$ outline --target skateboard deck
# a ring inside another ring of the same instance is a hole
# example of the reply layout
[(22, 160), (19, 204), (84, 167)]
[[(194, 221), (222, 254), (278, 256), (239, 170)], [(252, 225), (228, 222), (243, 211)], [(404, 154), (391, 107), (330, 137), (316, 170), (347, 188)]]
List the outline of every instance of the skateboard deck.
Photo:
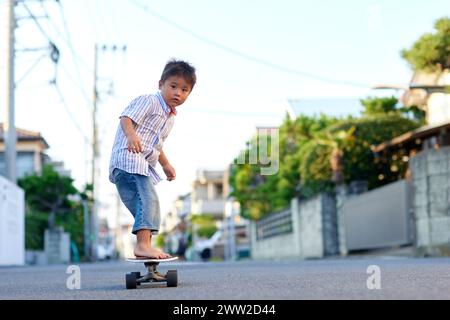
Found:
[(165, 259), (156, 259), (146, 258), (130, 258), (124, 259), (128, 262), (135, 263), (143, 263), (148, 270), (147, 274), (142, 274), (142, 276), (140, 272), (132, 272), (126, 275), (125, 279), (126, 281), (126, 289), (135, 289), (139, 286), (143, 284), (150, 283), (155, 283), (166, 282), (167, 287), (177, 287), (178, 281), (177, 270), (168, 270), (167, 274), (162, 274), (156, 270), (158, 265), (161, 263), (174, 261), (178, 259), (178, 257), (173, 257)]
[(138, 263), (156, 263), (169, 262), (174, 261), (178, 259), (178, 257), (173, 257), (164, 259), (144, 258), (127, 258), (126, 260), (127, 262)]

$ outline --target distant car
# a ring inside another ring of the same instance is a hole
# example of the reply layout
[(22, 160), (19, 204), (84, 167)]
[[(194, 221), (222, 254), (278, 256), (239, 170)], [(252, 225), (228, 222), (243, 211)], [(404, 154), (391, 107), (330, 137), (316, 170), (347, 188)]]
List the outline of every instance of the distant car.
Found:
[(212, 255), (215, 245), (219, 243), (221, 240), (223, 233), (221, 230), (217, 230), (210, 239), (201, 239), (196, 241), (194, 245), (194, 251), (199, 255), (202, 260), (206, 261), (210, 259)]
[(115, 252), (115, 248), (114, 243), (112, 237), (107, 236), (109, 237), (101, 238), (100, 237), (99, 242), (97, 246), (97, 258), (100, 260), (109, 260), (114, 258)]

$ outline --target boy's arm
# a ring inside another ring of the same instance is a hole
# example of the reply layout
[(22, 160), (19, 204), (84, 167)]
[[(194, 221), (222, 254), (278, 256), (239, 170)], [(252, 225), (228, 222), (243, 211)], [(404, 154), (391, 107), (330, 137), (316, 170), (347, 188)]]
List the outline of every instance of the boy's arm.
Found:
[(176, 178), (176, 174), (175, 170), (170, 164), (162, 149), (161, 148), (159, 158), (159, 162), (161, 165), (166, 175), (168, 180), (171, 181), (175, 179)]
[(127, 143), (128, 151), (135, 153), (139, 153), (142, 152), (142, 147), (141, 142), (134, 128), (133, 121), (129, 118), (125, 116), (121, 116), (120, 121), (121, 127), (127, 139)]
[(162, 149), (161, 148), (159, 158), (159, 162), (162, 167), (163, 167), (170, 163), (169, 162)]

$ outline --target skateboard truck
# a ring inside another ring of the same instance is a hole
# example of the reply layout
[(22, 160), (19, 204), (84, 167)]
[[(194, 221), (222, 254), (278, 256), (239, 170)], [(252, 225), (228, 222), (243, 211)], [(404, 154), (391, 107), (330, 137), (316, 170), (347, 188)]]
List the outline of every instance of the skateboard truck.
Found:
[(151, 283), (166, 282), (167, 287), (177, 287), (178, 283), (177, 274), (177, 270), (170, 270), (164, 275), (160, 273), (156, 270), (157, 265), (159, 265), (159, 262), (143, 262), (148, 271), (146, 275), (141, 275), (140, 272), (132, 272), (126, 275), (126, 289), (136, 289), (140, 285), (144, 283)]

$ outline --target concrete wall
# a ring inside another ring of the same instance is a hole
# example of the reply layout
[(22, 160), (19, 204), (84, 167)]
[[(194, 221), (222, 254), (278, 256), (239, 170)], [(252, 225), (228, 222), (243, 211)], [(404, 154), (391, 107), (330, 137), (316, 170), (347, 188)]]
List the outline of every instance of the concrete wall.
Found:
[(335, 201), (333, 196), (321, 194), (311, 200), (299, 202), (298, 199), (292, 199), (291, 204), (292, 232), (264, 239), (257, 240), (256, 222), (250, 222), (251, 248), (251, 257), (255, 259), (299, 258), (301, 259), (316, 258), (320, 258), (326, 255), (336, 254), (338, 251), (337, 230), (336, 209)]
[(296, 207), (297, 205), (295, 200), (291, 201), (292, 232), (265, 239), (257, 240), (257, 223), (253, 221), (250, 222), (250, 239), (251, 255), (252, 259), (277, 259), (297, 257), (301, 257), (301, 249), (299, 237), (299, 229), (298, 214), (292, 214), (297, 211)]
[(321, 204), (322, 218), (322, 231), (324, 250), (324, 256), (336, 255), (340, 254), (339, 253), (338, 229), (337, 206), (336, 199), (335, 195), (326, 194), (322, 194), (321, 196), (322, 206)]
[(348, 252), (346, 240), (346, 234), (345, 225), (344, 212), (343, 208), (347, 198), (348, 198), (348, 191), (346, 185), (336, 187), (336, 207), (337, 227), (338, 249), (340, 256), (347, 256)]
[(23, 190), (0, 175), (0, 266), (5, 265), (24, 265), (25, 261), (25, 196)]
[(26, 250), (25, 255), (25, 261), (27, 265), (47, 265), (48, 263), (47, 255), (46, 255), (45, 251), (33, 250)]
[(53, 264), (70, 263), (70, 235), (60, 229), (52, 230), (46, 229), (44, 236), (44, 250), (47, 257), (47, 261), (49, 264)]
[(414, 197), (413, 203), (415, 224), (415, 244), (419, 255), (450, 255), (450, 147), (445, 147), (438, 150), (431, 149), (422, 152), (410, 159), (410, 167), (413, 179)]

